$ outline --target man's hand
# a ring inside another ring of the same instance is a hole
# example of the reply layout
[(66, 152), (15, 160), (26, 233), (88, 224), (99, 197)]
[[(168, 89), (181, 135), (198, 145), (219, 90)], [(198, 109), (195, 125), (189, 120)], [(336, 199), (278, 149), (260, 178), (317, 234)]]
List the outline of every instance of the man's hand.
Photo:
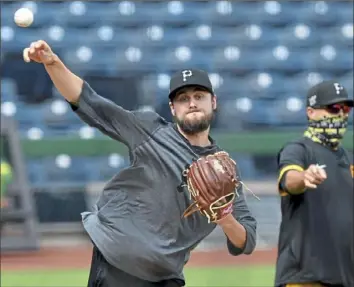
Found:
[(44, 41), (42, 40), (38, 40), (40, 41), (32, 42), (31, 45), (23, 50), (23, 58), (25, 62), (30, 62), (31, 60), (35, 62), (44, 64), (45, 65), (50, 65), (54, 63), (55, 59), (55, 55), (48, 44)]
[(305, 188), (309, 188), (313, 189), (317, 188), (317, 185), (321, 184), (327, 177), (326, 171), (324, 169), (317, 165), (311, 165), (304, 171), (303, 172), (303, 180)]

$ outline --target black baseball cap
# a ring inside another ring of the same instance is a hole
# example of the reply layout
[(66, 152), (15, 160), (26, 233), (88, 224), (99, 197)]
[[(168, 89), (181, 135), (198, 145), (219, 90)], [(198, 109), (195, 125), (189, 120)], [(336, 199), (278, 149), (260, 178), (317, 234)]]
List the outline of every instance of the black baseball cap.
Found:
[(354, 107), (354, 100), (349, 98), (347, 90), (338, 82), (333, 80), (328, 80), (317, 84), (309, 89), (307, 96), (307, 107), (317, 108), (321, 108), (330, 105), (338, 103), (343, 103), (349, 106)]
[(177, 91), (182, 88), (189, 86), (199, 86), (204, 88), (210, 92), (212, 94), (214, 94), (214, 91), (211, 82), (209, 78), (208, 73), (202, 70), (194, 69), (185, 69), (179, 71), (172, 75), (170, 82), (170, 86), (169, 99), (172, 100), (176, 94)]

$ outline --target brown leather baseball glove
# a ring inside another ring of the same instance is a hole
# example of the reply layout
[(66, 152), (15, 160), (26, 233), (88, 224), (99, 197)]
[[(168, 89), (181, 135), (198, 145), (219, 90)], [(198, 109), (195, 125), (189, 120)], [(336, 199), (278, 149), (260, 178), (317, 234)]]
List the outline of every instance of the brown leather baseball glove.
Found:
[(191, 198), (194, 202), (187, 208), (183, 214), (184, 218), (199, 210), (204, 215), (207, 217), (209, 222), (216, 222), (232, 212), (233, 208), (233, 203), (237, 195), (237, 187), (241, 184), (236, 174), (236, 164), (230, 157), (228, 153), (222, 151), (206, 156), (202, 157), (192, 163), (184, 172), (185, 179)]

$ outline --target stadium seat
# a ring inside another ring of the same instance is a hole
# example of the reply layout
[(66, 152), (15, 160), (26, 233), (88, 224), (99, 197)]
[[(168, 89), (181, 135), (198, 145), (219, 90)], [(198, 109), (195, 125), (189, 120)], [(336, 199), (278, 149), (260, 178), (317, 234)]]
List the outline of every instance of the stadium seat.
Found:
[(61, 23), (67, 26), (73, 27), (84, 28), (90, 27), (96, 24), (100, 19), (100, 17), (104, 17), (104, 10), (101, 10), (100, 7), (104, 8), (103, 4), (98, 2), (76, 1), (69, 1), (63, 3), (58, 9), (58, 16), (61, 20)]
[(353, 97), (353, 82), (354, 76), (353, 71), (350, 72), (345, 74), (339, 78), (339, 82), (346, 88), (350, 96)]
[(271, 48), (267, 48), (261, 51), (258, 56), (257, 60), (260, 66), (264, 69), (268, 69), (272, 71), (287, 73), (293, 73), (313, 68), (313, 63), (312, 56), (307, 49), (294, 49), (290, 47), (280, 45)]
[(54, 100), (49, 100), (44, 102), (39, 105), (41, 111), (43, 122), (48, 129), (66, 130), (71, 129), (76, 129), (83, 124), (82, 123), (78, 116), (73, 112), (67, 102), (62, 99), (58, 99)]
[(339, 25), (323, 28), (322, 30), (318, 29), (321, 36), (321, 39), (322, 45), (332, 45), (342, 49), (347, 49), (352, 51), (353, 49), (353, 20), (352, 18), (352, 23), (348, 22), (341, 25)]
[(336, 2), (328, 1), (302, 1), (301, 6), (300, 4), (296, 10), (297, 12), (298, 21), (311, 25), (322, 26), (326, 26), (335, 25), (339, 21), (340, 17), (339, 10), (339, 6)]
[(325, 45), (317, 49), (313, 49), (311, 52), (311, 56), (313, 60), (314, 66), (318, 69), (328, 72), (330, 71), (334, 73), (344, 73), (348, 72), (353, 71), (353, 51), (346, 49), (340, 48), (330, 45)]
[(18, 93), (18, 88), (16, 82), (11, 78), (2, 78), (1, 81), (1, 102), (10, 100), (15, 99)]
[(1, 26), (1, 34), (2, 50), (14, 52), (18, 53), (22, 53), (23, 49), (31, 44), (31, 42), (38, 40), (41, 34), (41, 30), (33, 28), (29, 29), (24, 29), (19, 27), (9, 26)]
[(306, 104), (304, 100), (305, 97), (303, 95), (291, 94), (291, 93), (283, 96), (276, 100), (270, 110), (273, 125), (280, 127), (289, 126), (299, 126), (304, 127), (307, 121), (306, 112)]
[(167, 48), (165, 51), (161, 51), (160, 57), (157, 57), (153, 60), (159, 62), (158, 70), (166, 70), (167, 67), (171, 67), (168, 69), (179, 70), (184, 69), (187, 67), (198, 67), (199, 69), (210, 70), (211, 65), (209, 56), (207, 51), (203, 50), (199, 48), (193, 48), (189, 46), (181, 45), (183, 46), (176, 46)]
[(121, 32), (123, 34), (117, 34), (117, 43), (116, 47), (120, 48), (126, 48), (130, 46), (138, 46), (148, 50), (151, 48), (163, 48), (165, 49), (171, 46), (178, 45), (181, 41), (179, 38), (181, 34), (185, 33), (185, 29), (171, 27), (167, 27), (163, 25), (154, 25), (147, 25), (146, 27), (130, 28), (124, 28)]
[(173, 0), (173, 1), (143, 2), (142, 8), (144, 9), (146, 17), (153, 20), (154, 24), (167, 26), (172, 26), (179, 27), (194, 24), (197, 20), (197, 15), (198, 11), (203, 4), (203, 3), (199, 4), (198, 2), (194, 1), (183, 1)]
[(235, 26), (247, 23), (248, 24), (253, 21), (248, 17), (247, 12), (249, 8), (247, 2), (243, 2), (229, 1), (221, 0), (223, 1), (206, 1), (204, 9), (199, 10), (198, 18), (200, 22), (207, 25), (209, 24), (213, 25), (226, 26)]
[(49, 182), (57, 183), (66, 182), (87, 182), (89, 174), (87, 171), (87, 166), (83, 160), (77, 157), (71, 157), (65, 154), (60, 154), (55, 157), (47, 157), (42, 160), (44, 175), (45, 173), (45, 180)]
[(113, 1), (103, 4), (105, 5), (103, 9), (104, 17), (104, 23), (118, 27), (143, 27), (151, 24), (151, 16), (146, 12), (149, 7), (145, 7), (150, 4), (142, 1), (121, 1), (117, 2)]
[(284, 83), (284, 76), (279, 73), (255, 72), (257, 73), (251, 73), (243, 77), (239, 81), (237, 87), (241, 92), (241, 94), (246, 95), (250, 94), (259, 98), (274, 98), (278, 94), (285, 91), (286, 87)]
[(289, 47), (293, 49), (302, 48), (309, 48), (319, 46), (321, 43), (321, 32), (323, 31), (318, 31), (316, 26), (311, 26), (301, 23), (295, 23), (282, 28), (273, 29), (273, 33), (277, 35), (277, 44), (282, 46)]
[(286, 86), (288, 90), (290, 93), (294, 93), (300, 95), (305, 99), (305, 96), (309, 88), (317, 84), (322, 81), (331, 79), (331, 75), (328, 74), (323, 72), (314, 72), (304, 71), (306, 72), (301, 72), (294, 75), (288, 77), (286, 81)]
[(68, 49), (64, 50), (63, 58), (68, 67), (74, 71), (85, 71), (86, 73), (91, 71), (95, 71), (99, 73), (101, 71), (116, 71), (117, 67), (113, 64), (116, 56), (116, 51), (110, 48), (97, 48), (92, 46), (82, 45), (77, 45)]
[(89, 172), (91, 176), (89, 177), (93, 180), (101, 181), (105, 181), (109, 180), (128, 164), (127, 160), (122, 156), (114, 153), (103, 157), (97, 157), (89, 158), (90, 162), (88, 165)]
[(218, 120), (220, 126), (227, 127), (234, 129), (238, 129), (249, 128), (258, 126), (259, 128), (268, 126), (272, 124), (270, 114), (270, 107), (273, 103), (273, 101), (267, 100), (251, 99), (245, 95), (246, 96), (231, 100), (226, 100), (221, 103), (220, 111)]
[(297, 14), (293, 12), (297, 5), (294, 4), (290, 1), (257, 1), (255, 2), (250, 2), (242, 5), (249, 6), (245, 10), (245, 15), (255, 23), (260, 24), (274, 26), (284, 26), (294, 22), (296, 19)]
[(219, 47), (212, 51), (210, 57), (208, 57), (209, 62), (210, 61), (212, 68), (218, 71), (233, 71), (239, 73), (246, 73), (257, 70), (261, 66), (257, 57), (259, 50), (250, 50), (246, 48), (242, 49), (237, 46), (230, 45), (230, 46)]
[(45, 181), (45, 173), (43, 169), (44, 167), (41, 159), (28, 159), (26, 162), (26, 166), (27, 176), (30, 183), (34, 185), (43, 184)]

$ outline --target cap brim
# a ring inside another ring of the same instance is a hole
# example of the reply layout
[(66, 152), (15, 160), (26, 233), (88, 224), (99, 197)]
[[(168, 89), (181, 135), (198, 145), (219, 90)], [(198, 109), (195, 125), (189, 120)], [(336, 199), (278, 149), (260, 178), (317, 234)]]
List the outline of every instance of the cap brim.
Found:
[(178, 91), (183, 88), (190, 87), (194, 86), (203, 88), (205, 89), (213, 95), (215, 93), (208, 87), (203, 85), (197, 84), (196, 84), (190, 83), (192, 84), (187, 84), (179, 87), (175, 89), (169, 93), (169, 99), (172, 100), (175, 96)]
[(346, 98), (336, 98), (332, 100), (327, 103), (326, 104), (326, 105), (330, 105), (339, 103), (343, 103), (351, 107), (353, 107), (354, 105), (354, 100)]

